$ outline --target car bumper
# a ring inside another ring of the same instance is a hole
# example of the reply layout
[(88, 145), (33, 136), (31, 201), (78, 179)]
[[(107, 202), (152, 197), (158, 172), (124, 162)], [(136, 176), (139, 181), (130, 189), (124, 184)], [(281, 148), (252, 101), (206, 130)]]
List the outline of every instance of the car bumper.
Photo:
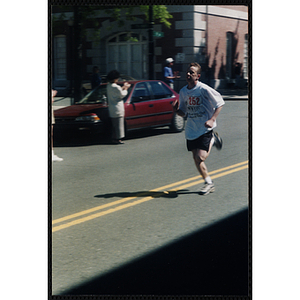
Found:
[(104, 131), (106, 126), (105, 125), (102, 121), (96, 122), (81, 122), (70, 121), (66, 122), (55, 122), (54, 127), (54, 131), (58, 132), (71, 131), (91, 131), (93, 132)]

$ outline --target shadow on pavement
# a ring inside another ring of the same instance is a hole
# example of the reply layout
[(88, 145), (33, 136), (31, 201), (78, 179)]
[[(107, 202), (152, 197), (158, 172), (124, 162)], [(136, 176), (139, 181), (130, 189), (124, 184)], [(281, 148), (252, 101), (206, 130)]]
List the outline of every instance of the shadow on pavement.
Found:
[[(110, 137), (102, 133), (93, 133), (88, 131), (78, 132), (70, 131), (62, 132), (58, 132), (57, 129), (54, 133), (54, 137), (53, 141), (54, 147), (76, 147), (81, 146), (104, 145), (109, 145), (116, 146), (111, 143)], [(162, 127), (160, 128), (153, 128), (130, 131), (126, 136), (125, 141), (126, 144), (126, 140), (137, 139), (143, 138), (165, 134), (174, 134), (169, 128)]]
[(225, 89), (217, 89), (218, 92), (221, 93), (222, 97), (231, 96), (229, 97), (242, 96), (248, 96), (248, 89), (234, 88), (228, 89), (229, 88)]
[(144, 197), (163, 198), (177, 198), (179, 194), (199, 194), (199, 192), (192, 192), (185, 190), (181, 190), (177, 191), (147, 191), (127, 192), (121, 192), (106, 194), (95, 195), (94, 197), (99, 198), (108, 198), (119, 197), (123, 198), (130, 197)]
[(249, 235), (248, 220), (248, 208), (238, 213), (170, 244), (145, 256), (135, 260), (121, 267), (65, 292), (61, 295), (228, 295), (248, 296), (249, 288), (249, 262), (248, 239)]

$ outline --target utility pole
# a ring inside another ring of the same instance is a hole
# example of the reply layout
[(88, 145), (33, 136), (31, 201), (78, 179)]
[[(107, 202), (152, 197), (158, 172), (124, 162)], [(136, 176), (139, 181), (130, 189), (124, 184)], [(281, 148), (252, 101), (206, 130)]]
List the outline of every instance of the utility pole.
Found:
[(149, 78), (150, 80), (154, 79), (154, 47), (153, 28), (154, 23), (153, 18), (153, 5), (149, 5), (149, 54), (148, 58), (149, 72)]

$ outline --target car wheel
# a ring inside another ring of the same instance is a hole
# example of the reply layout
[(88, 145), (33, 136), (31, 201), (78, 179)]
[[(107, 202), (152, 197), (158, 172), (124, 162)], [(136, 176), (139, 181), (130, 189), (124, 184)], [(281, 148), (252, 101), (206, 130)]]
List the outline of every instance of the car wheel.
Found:
[(185, 119), (177, 114), (175, 113), (174, 113), (172, 121), (170, 128), (173, 132), (180, 132), (184, 129), (185, 125)]

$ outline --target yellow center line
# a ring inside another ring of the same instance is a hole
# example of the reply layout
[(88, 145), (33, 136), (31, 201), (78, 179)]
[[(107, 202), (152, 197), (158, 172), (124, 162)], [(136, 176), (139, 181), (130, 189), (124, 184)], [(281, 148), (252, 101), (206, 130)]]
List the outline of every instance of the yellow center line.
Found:
[[(83, 215), (91, 213), (105, 208), (123, 203), (148, 194), (149, 192), (143, 192), (131, 197), (128, 197), (118, 200), (102, 205), (89, 209), (60, 218), (52, 221), (52, 225), (66, 221), (75, 218), (79, 217)], [(199, 175), (197, 176), (180, 181), (151, 190), (152, 192), (168, 189), (174, 186), (175, 186), (201, 178), (201, 176)], [(239, 163), (226, 167), (210, 172), (210, 175), (214, 174), (230, 169), (237, 167), (246, 163), (248, 163), (248, 160), (243, 162)]]
[[(212, 176), (211, 175), (211, 179), (213, 179), (225, 176), (235, 172), (241, 171), (242, 170), (248, 168), (248, 164), (246, 165), (241, 167), (225, 172)], [(175, 191), (186, 188), (199, 184), (205, 181), (202, 178), (201, 180), (192, 182), (192, 183), (181, 186), (175, 189), (169, 191)], [(213, 173), (212, 171), (211, 174)]]
[[(147, 201), (151, 200), (155, 198), (155, 196), (149, 196), (139, 200), (118, 206), (105, 211), (103, 211), (78, 219), (72, 221), (52, 228), (52, 233), (60, 230), (66, 228), (97, 218), (117, 211), (140, 204)], [(232, 173), (248, 168), (248, 165), (244, 165), (244, 166), (237, 168), (221, 173), (220, 174), (220, 170), (227, 170), (233, 167), (233, 166), (224, 168), (211, 172), (211, 174), (219, 173), (219, 174), (210, 177), (213, 179), (231, 174)], [(169, 191), (174, 191), (186, 188), (191, 186), (196, 185), (204, 181), (202, 178), (201, 180), (197, 181), (180, 186), (175, 189)], [(198, 178), (201, 176), (197, 176), (189, 179), (190, 180), (185, 180), (156, 189), (151, 191), (155, 191), (171, 187), (180, 183), (184, 183)], [(138, 198), (137, 197), (129, 197), (122, 199), (121, 198), (122, 202), (129, 201), (129, 198), (132, 199)], [(81, 212), (76, 214), (71, 215), (71, 216), (78, 215), (84, 212)], [(235, 166), (244, 164), (245, 162), (234, 165)], [(161, 195), (166, 192), (162, 191)], [(140, 194), (147, 194), (146, 192)], [(114, 202), (122, 203), (118, 201)], [(103, 204), (101, 207), (103, 208)]]

